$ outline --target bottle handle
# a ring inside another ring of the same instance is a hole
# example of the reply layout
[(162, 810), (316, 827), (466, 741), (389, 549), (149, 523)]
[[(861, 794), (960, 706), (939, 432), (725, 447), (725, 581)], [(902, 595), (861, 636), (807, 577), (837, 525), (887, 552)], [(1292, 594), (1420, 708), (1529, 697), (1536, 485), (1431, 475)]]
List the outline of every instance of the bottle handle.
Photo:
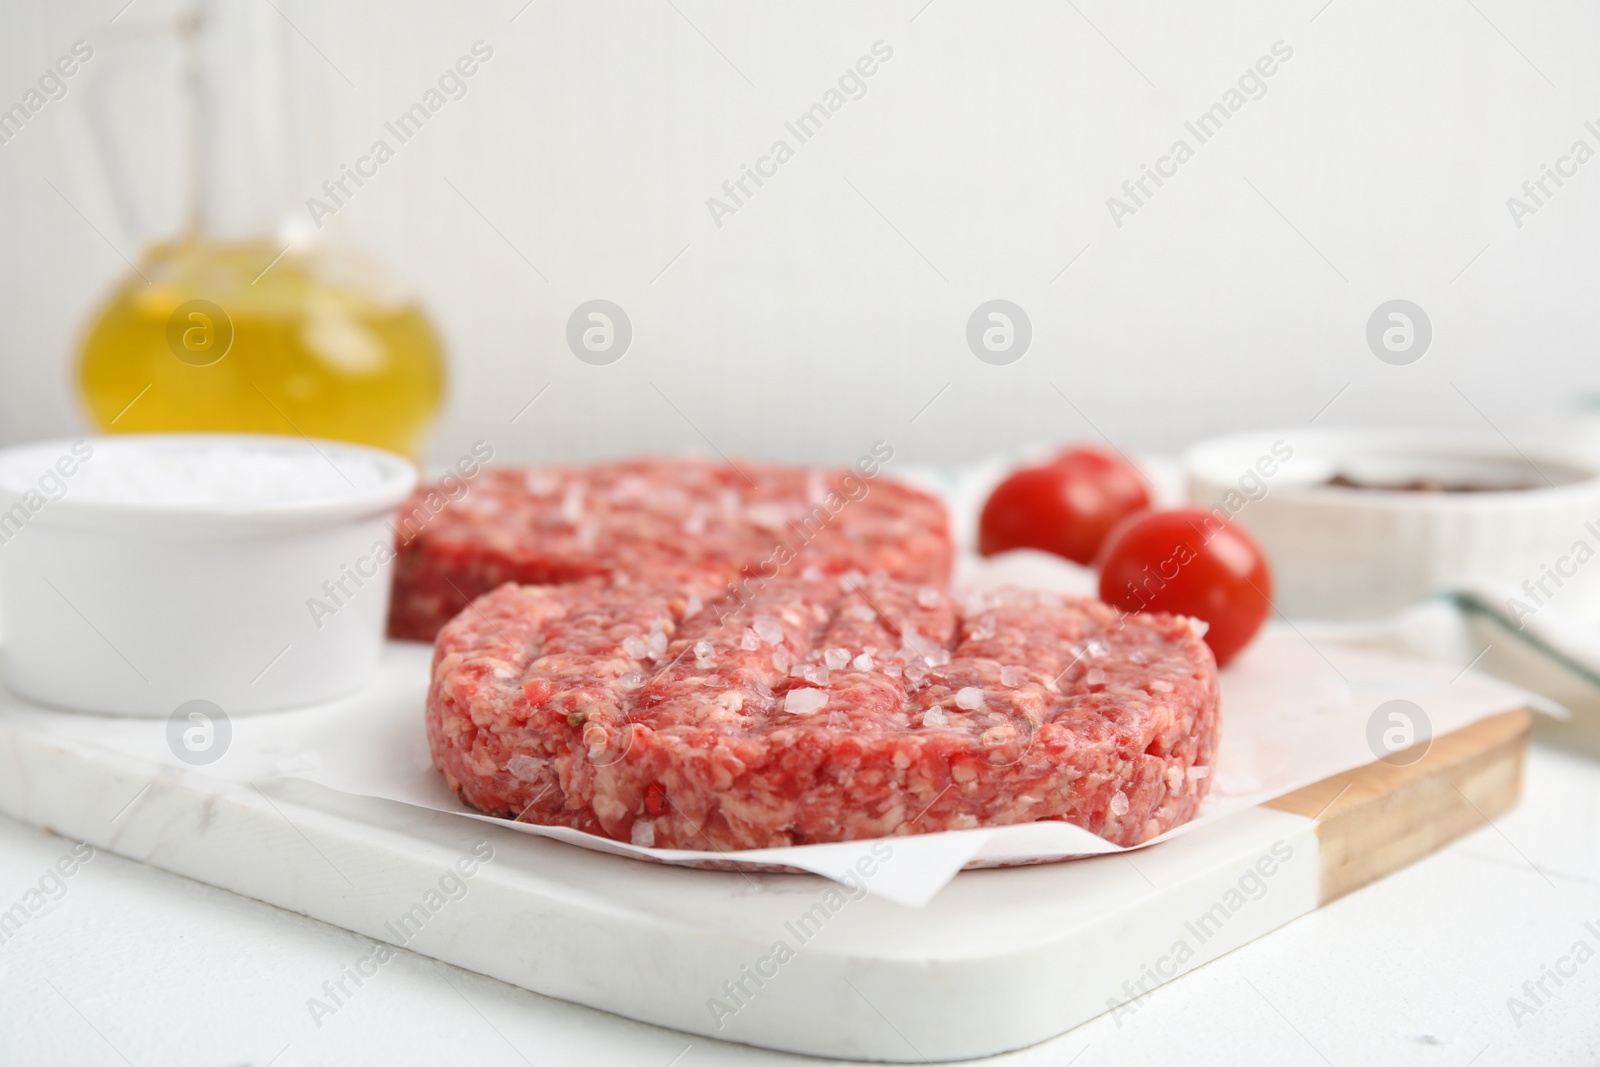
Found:
[(135, 170), (126, 145), (119, 136), (119, 123), (111, 105), (121, 80), (144, 72), (134, 65), (126, 50), (115, 47), (117, 43), (166, 39), (177, 43), (182, 50), (181, 62), (191, 126), (184, 140), (188, 155), (184, 210), (184, 230), (191, 235), (200, 229), (202, 199), (200, 85), (200, 36), (203, 20), (201, 0), (193, 1), (173, 15), (114, 27), (104, 66), (84, 86), (84, 110), (90, 170), (96, 176), (125, 243), (141, 244), (150, 232), (147, 215), (136, 193), (137, 183), (123, 179)]

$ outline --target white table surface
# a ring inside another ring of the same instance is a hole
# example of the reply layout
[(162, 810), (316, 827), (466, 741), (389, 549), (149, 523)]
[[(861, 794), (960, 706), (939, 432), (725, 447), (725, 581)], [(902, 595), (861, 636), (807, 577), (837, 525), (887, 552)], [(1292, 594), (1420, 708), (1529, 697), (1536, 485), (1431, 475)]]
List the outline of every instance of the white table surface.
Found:
[[(1410, 868), (1357, 892), (1152, 993), (1116, 1022), (1107, 1015), (1046, 1044), (982, 1062), (1012, 1065), (1226, 1063), (1600, 1064), (1600, 763), (1535, 743), (1520, 808)], [(651, 1067), (822, 1062), (694, 1038), (533, 994), (402, 951), (318, 1027), (306, 1001), (372, 949), (362, 937), (102, 852), (65, 882), (66, 892), (0, 945), (0, 1065), (183, 1065), (430, 1064), (641, 1065)], [(0, 818), (0, 911), (18, 901), (74, 843)], [(1595, 951), (1532, 1013), (1514, 1021), (1507, 1002), (1582, 939)]]

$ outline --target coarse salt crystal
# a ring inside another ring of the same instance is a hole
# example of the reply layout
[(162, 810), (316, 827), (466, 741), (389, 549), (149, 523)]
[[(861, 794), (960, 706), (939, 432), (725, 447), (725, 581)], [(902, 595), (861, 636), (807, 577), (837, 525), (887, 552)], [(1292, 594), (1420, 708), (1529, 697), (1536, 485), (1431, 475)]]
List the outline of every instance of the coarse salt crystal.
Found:
[(849, 665), (856, 671), (871, 671), (874, 667), (874, 662), (872, 656), (866, 653), (862, 653), (854, 658)]
[(828, 494), (828, 490), (821, 471), (811, 468), (807, 473), (807, 496), (810, 503), (814, 505), (824, 503)]
[(793, 656), (786, 646), (780, 644), (772, 651), (772, 661), (774, 669), (786, 675), (794, 664)]
[(1189, 767), (1187, 773), (1187, 777), (1191, 780), (1203, 779), (1209, 776), (1210, 770), (1209, 766), (1199, 765)]
[(812, 564), (804, 568), (801, 573), (802, 580), (810, 581), (819, 581), (822, 577), (822, 572), (816, 565)]
[(577, 481), (569, 485), (563, 497), (560, 507), (560, 516), (567, 525), (576, 526), (584, 515), (584, 500), (585, 482)]
[(783, 631), (780, 621), (773, 616), (759, 615), (753, 619), (752, 630), (763, 643), (770, 645), (776, 645), (783, 641)]
[(819, 689), (809, 688), (791, 689), (784, 697), (784, 711), (793, 715), (808, 715), (817, 712), (828, 703), (828, 694)]
[(1109, 806), (1112, 813), (1119, 817), (1127, 814), (1130, 808), (1130, 804), (1127, 796), (1123, 792), (1119, 791), (1112, 798)]
[(814, 685), (823, 686), (828, 684), (830, 676), (828, 670), (820, 665), (803, 663), (792, 666), (789, 672), (791, 676), (798, 677)]
[(884, 674), (890, 677), (901, 677), (903, 672), (901, 666), (895, 663), (889, 663), (884, 666), (883, 670)]
[(824, 653), (824, 662), (829, 669), (842, 669), (850, 662), (850, 652), (844, 648), (835, 647), (827, 649)]
[(948, 717), (942, 708), (936, 706), (924, 712), (922, 723), (927, 726), (943, 726), (948, 724)]
[(840, 586), (847, 593), (853, 591), (865, 583), (865, 576), (860, 571), (852, 569), (844, 573), (840, 579)]
[(1000, 681), (1003, 686), (1010, 688), (1018, 688), (1023, 682), (1023, 675), (1021, 670), (1014, 666), (1008, 665), (1002, 667), (1000, 674)]
[(627, 637), (622, 643), (622, 650), (630, 659), (641, 660), (647, 657), (649, 653), (649, 647), (645, 640), (635, 635)]
[(930, 587), (923, 587), (916, 592), (916, 600), (919, 606), (926, 609), (930, 609), (938, 607), (942, 599), (941, 594), (936, 590)]
[(653, 659), (659, 659), (665, 654), (668, 644), (667, 636), (659, 631), (651, 634), (647, 642), (649, 656)]
[(983, 704), (983, 693), (979, 688), (968, 686), (959, 690), (955, 698), (956, 705), (965, 710), (975, 710)]
[(645, 684), (645, 676), (640, 672), (627, 672), (618, 677), (618, 685), (625, 690), (632, 690), (640, 688)]
[(511, 757), (507, 764), (507, 771), (514, 777), (523, 781), (532, 781), (538, 778), (541, 765), (538, 761), (524, 754), (518, 754)]
[(845, 609), (844, 614), (853, 621), (864, 622), (870, 622), (876, 617), (874, 611), (866, 605), (857, 603), (851, 605)]
[(761, 646), (761, 641), (753, 629), (747, 628), (742, 635), (740, 643), (740, 648), (745, 651), (753, 651), (758, 650)]
[(653, 847), (655, 842), (655, 835), (653, 821), (639, 820), (633, 824), (630, 834), (631, 844), (640, 847)]
[(697, 595), (691, 594), (687, 600), (685, 608), (685, 618), (689, 618), (695, 616), (702, 610), (703, 606), (701, 599)]
[(649, 486), (646, 480), (636, 475), (623, 476), (611, 489), (607, 495), (615, 502), (624, 502), (642, 499), (648, 494)]
[(1088, 670), (1084, 676), (1084, 682), (1090, 686), (1101, 686), (1106, 684), (1106, 674), (1104, 670), (1097, 667)]
[(681, 489), (674, 487), (669, 486), (657, 488), (648, 492), (644, 498), (654, 510), (670, 513), (687, 511), (689, 507), (690, 501), (688, 494)]
[(699, 639), (693, 647), (693, 652), (696, 658), (698, 667), (703, 668), (708, 667), (712, 660), (714, 649), (710, 641), (705, 639)]
[(759, 503), (748, 506), (745, 510), (745, 517), (754, 526), (768, 530), (779, 530), (783, 528), (788, 517), (783, 506), (775, 503)]

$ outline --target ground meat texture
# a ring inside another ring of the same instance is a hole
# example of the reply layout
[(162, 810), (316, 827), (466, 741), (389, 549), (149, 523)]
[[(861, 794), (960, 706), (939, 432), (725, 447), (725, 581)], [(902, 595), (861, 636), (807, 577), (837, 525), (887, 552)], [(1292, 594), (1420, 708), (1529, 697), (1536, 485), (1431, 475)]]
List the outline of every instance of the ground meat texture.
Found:
[(627, 460), (593, 466), (488, 469), (469, 480), (421, 488), (397, 515), (397, 556), (389, 622), (391, 637), (432, 641), (440, 627), (474, 598), (505, 583), (558, 584), (611, 574), (679, 573), (685, 568), (711, 572), (723, 583), (814, 568), (828, 574), (881, 571), (898, 579), (942, 585), (948, 581), (953, 554), (945, 508), (935, 497), (881, 475), (867, 479), (852, 471), (662, 459)]
[(936, 588), (853, 574), (769, 581), (742, 607), (707, 600), (692, 584), (598, 579), (561, 586), (502, 586), (451, 621), (438, 637), (426, 716), (433, 756), (451, 788), (480, 811), (659, 847), (720, 851), (870, 838), (1052, 819), (1068, 820), (1122, 846), (1138, 844), (1190, 819), (1206, 791), (1219, 729), (1215, 660), (1188, 620), (1165, 615), (1122, 615), (1104, 603), (1029, 590), (993, 590), (959, 603)]

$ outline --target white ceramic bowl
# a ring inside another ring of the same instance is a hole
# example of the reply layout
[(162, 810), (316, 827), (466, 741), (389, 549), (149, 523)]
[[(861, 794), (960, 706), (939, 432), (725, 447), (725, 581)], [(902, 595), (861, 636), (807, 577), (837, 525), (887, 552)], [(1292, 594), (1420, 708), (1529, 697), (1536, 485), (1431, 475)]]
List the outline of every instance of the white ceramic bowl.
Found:
[(119, 436), (43, 442), (0, 451), (0, 614), (6, 635), (0, 661), (8, 687), (37, 702), (92, 712), (165, 717), (191, 699), (209, 700), (230, 714), (309, 704), (352, 692), (371, 679), (379, 661), (388, 607), (393, 539), (391, 515), (415, 484), (415, 470), (403, 457), (356, 445), (287, 437), (173, 434)]
[[(1568, 557), (1559, 587), (1549, 574), (1581, 539), (1600, 552), (1600, 469), (1580, 452), (1553, 444), (1516, 448), (1499, 436), (1432, 431), (1349, 428), (1303, 428), (1217, 438), (1197, 445), (1184, 457), (1191, 503), (1227, 510), (1262, 543), (1274, 571), (1277, 606), (1289, 616), (1336, 619), (1371, 618), (1398, 611), (1435, 591), (1466, 586), (1518, 592), (1525, 582), (1543, 582), (1550, 599), (1578, 612), (1594, 608), (1600, 588), (1600, 559), (1578, 566)], [(1477, 492), (1418, 492), (1327, 485), (1337, 473), (1367, 484), (1403, 484), (1418, 479), (1501, 488)]]

